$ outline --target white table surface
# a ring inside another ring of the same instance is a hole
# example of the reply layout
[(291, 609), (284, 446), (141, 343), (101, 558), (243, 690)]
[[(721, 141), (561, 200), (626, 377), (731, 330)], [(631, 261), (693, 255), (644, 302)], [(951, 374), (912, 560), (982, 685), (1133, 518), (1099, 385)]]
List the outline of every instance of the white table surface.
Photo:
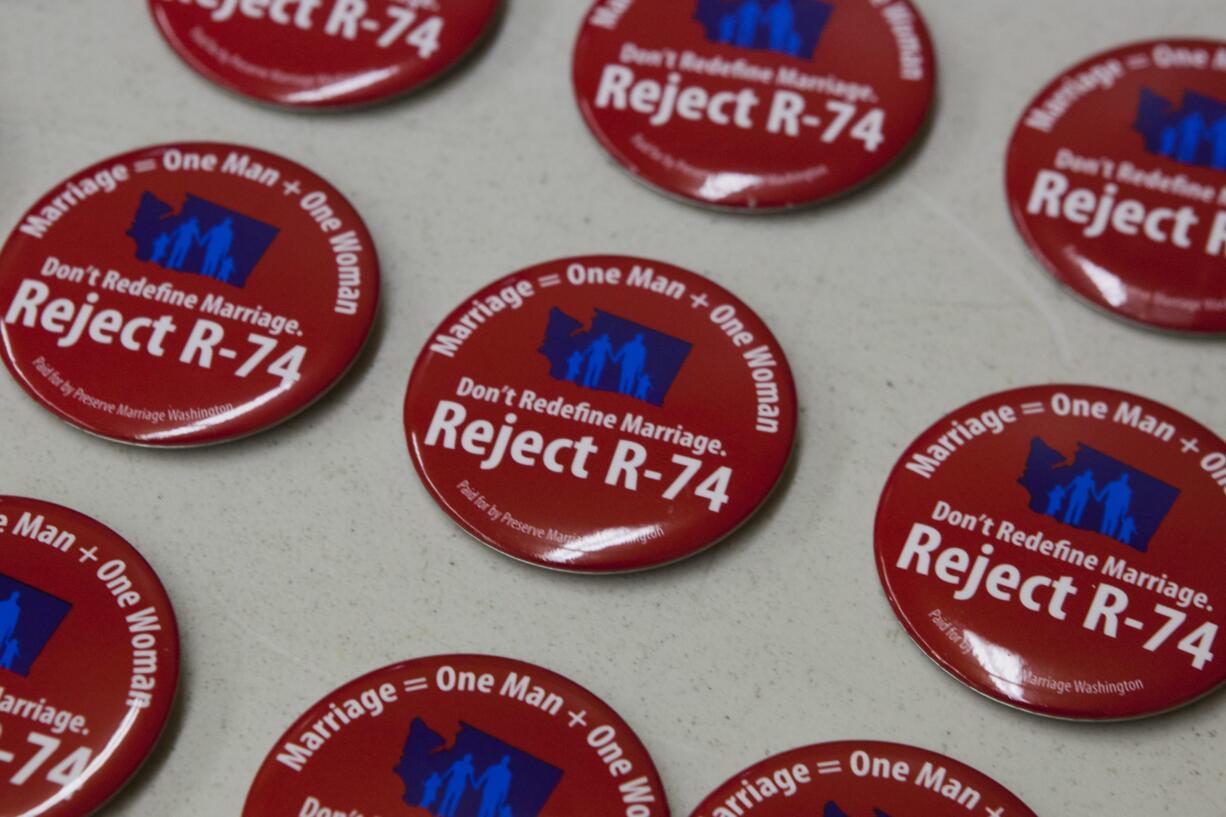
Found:
[[(666, 200), (630, 180), (605, 157), (580, 121), (570, 90), (570, 49), (587, 0), (515, 0), (489, 48), (445, 83), (392, 104), (353, 114), (305, 117), (250, 105), (198, 79), (166, 49), (140, 0), (0, 0), (0, 222), (6, 229), (56, 181), (109, 155), (164, 141), (207, 139), (253, 144), (302, 162), (336, 183), (360, 209), (375, 238), (383, 263), (383, 305), (373, 343), (347, 380), (319, 405), (285, 425), (239, 443), (195, 451), (149, 452), (97, 440), (66, 426), (38, 407), (8, 377), (0, 378), (0, 491), (63, 503), (117, 528), (157, 566), (181, 623), (184, 669), (176, 713), (152, 761), (104, 814), (234, 816), (261, 761), (280, 733), (320, 695), (371, 669), (413, 656), (470, 651), (516, 656), (551, 668), (600, 693), (631, 723), (653, 754), (678, 817), (730, 774), (778, 750), (847, 737), (897, 740), (948, 753), (999, 779), (1044, 816), (1226, 815), (1226, 691), (1169, 716), (1121, 725), (1077, 725), (1021, 714), (979, 696), (947, 677), (911, 644), (883, 598), (872, 560), (872, 520), (881, 486), (904, 445), (944, 413), (988, 392), (1039, 382), (1086, 381), (1158, 398), (1226, 435), (1222, 341), (1191, 341), (1138, 330), (1094, 313), (1049, 282), (1024, 250), (1005, 209), (1001, 161), (1016, 115), (1053, 75), (1094, 52), (1131, 40), (1170, 35), (1226, 36), (1222, 0), (923, 1), (940, 59), (940, 102), (929, 138), (901, 171), (836, 204), (780, 217), (747, 218), (711, 213)], [(427, 334), (463, 297), (498, 276), (555, 256), (607, 251), (664, 259), (708, 275), (740, 295), (768, 321), (791, 358), (803, 411), (798, 457), (777, 497), (736, 537), (688, 562), (652, 573), (603, 579), (561, 576), (513, 562), (473, 542), (437, 509), (410, 468), (400, 416), (406, 377)]]

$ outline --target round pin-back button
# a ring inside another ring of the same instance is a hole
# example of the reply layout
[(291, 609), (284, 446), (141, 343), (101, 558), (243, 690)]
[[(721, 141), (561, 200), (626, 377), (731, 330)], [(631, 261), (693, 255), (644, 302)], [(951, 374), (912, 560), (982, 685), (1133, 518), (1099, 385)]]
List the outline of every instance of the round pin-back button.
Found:
[(119, 441), (154, 446), (187, 446), (225, 441), (259, 431), (305, 408), (335, 383), (356, 357), (372, 328), (379, 286), (378, 265), (372, 241), (359, 216), (339, 192), (309, 170), (282, 158), (250, 148), (210, 143), (188, 143), (147, 148), (103, 161), (57, 186), (25, 214), (0, 252), (0, 335), (5, 363), (24, 390), (57, 416), (91, 433)]
[(1006, 189), (1013, 218), (1030, 250), (1056, 280), (1087, 302), (1117, 316), (1162, 329), (1196, 333), (1226, 333), (1226, 42), (1194, 40), (1140, 42), (1095, 56), (1065, 72), (1040, 93), (1022, 114), (1007, 155)]
[(404, 417), (412, 459), (429, 492), (465, 530), (500, 552), (538, 565), (579, 572), (608, 572), (644, 569), (681, 559), (717, 542), (744, 522), (765, 500), (781, 476), (793, 446), (796, 420), (795, 389), (784, 354), (764, 323), (738, 298), (703, 277), (668, 264), (621, 256), (594, 256), (551, 261), (499, 280), (464, 302), (433, 332), (417, 362), (407, 389)]
[(498, 0), (192, 0), (148, 0), (157, 27), (173, 49), (192, 69), (223, 87), (259, 101), (298, 108), (326, 109), (372, 103), (412, 90), (430, 82), (461, 61), (491, 29), (500, 8)]
[(1159, 713), (1194, 701), (1226, 682), (1226, 658), (1215, 655), (1219, 631), (1226, 622), (1226, 574), (1221, 569), (1220, 531), (1226, 530), (1226, 443), (1203, 426), (1163, 405), (1126, 393), (1088, 386), (1061, 385), (1026, 388), (988, 396), (951, 414), (926, 431), (905, 452), (890, 477), (880, 503), (875, 528), (877, 566), (891, 605), (913, 639), (945, 670), (988, 697), (1038, 714), (1074, 719), (1125, 719)]
[(179, 668), (179, 646), (175, 618), (167, 595), (153, 570), (128, 543), (102, 524), (66, 508), (31, 499), (0, 496), (0, 771), (6, 784), (0, 786), (0, 814), (81, 817), (91, 813), (120, 789), (148, 757), (166, 724), (176, 692)]
[(422, 817), (532, 817), (579, 814), (595, 817), (669, 817), (668, 805), (654, 764), (636, 735), (610, 707), (587, 690), (548, 670), (511, 659), (483, 656), (457, 655), (417, 659), (387, 667), (352, 681), (318, 702), (277, 741), (255, 778), (244, 808), (243, 817), (270, 817), (284, 815), (413, 814)]
[(798, 813), (818, 817), (901, 817), (958, 813), (990, 815), (994, 817), (1035, 817), (1035, 813), (1001, 784), (965, 764), (933, 752), (898, 744), (868, 741), (846, 741), (807, 746), (776, 755), (735, 775), (711, 794), (695, 809), (691, 817), (792, 817)]
[(739, 210), (788, 208), (817, 202), (850, 191), (883, 171), (917, 138), (928, 118), (934, 95), (935, 58), (929, 35), (917, 9), (907, 0), (743, 0), (671, 0), (661, 3), (596, 0), (582, 26), (574, 53), (573, 80), (580, 112), (601, 144), (636, 178), (691, 203)]

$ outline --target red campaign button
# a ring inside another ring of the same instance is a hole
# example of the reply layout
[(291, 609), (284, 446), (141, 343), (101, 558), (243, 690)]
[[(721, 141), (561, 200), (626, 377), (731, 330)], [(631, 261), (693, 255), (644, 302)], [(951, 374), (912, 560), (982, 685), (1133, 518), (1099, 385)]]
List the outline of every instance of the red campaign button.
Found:
[(70, 509), (31, 499), (0, 496), (0, 814), (82, 817), (93, 812), (127, 782), (150, 754), (165, 726), (175, 696), (179, 671), (179, 643), (174, 613), (157, 575), (130, 545), (107, 527)]
[(243, 817), (327, 817), (331, 815), (414, 815), (418, 817), (545, 817), (582, 814), (591, 817), (669, 817), (668, 805), (654, 764), (634, 732), (606, 703), (564, 677), (524, 662), (488, 656), (456, 655), (417, 659), (387, 667), (352, 681), (321, 700), (288, 729), (267, 756), (249, 791)]
[(985, 817), (1035, 817), (1034, 812), (1000, 784), (969, 766), (932, 752), (900, 744), (866, 741), (846, 741), (808, 746), (779, 754), (736, 774), (703, 801), (691, 817), (876, 817), (930, 817), (955, 813)]
[(149, 0), (149, 8), (159, 29), (176, 53), (198, 73), (227, 89), (259, 101), (301, 108), (333, 108), (371, 103), (418, 88), (441, 75), (464, 58), (492, 27), (500, 8), (500, 0)]
[(1200, 333), (1226, 333), (1226, 41), (1174, 40), (1137, 43), (1094, 57), (1067, 71), (1041, 92), (1025, 111), (1015, 131), (1007, 159), (1007, 193), (1014, 221), (1033, 254), (1056, 279), (1087, 302), (1110, 313), (1161, 329)]
[(845, 193), (884, 171), (917, 138), (929, 115), (935, 89), (935, 58), (928, 32), (916, 8), (907, 0), (673, 0), (597, 0), (586, 17), (574, 51), (573, 82), (582, 116), (605, 149), (639, 180), (692, 203), (742, 210), (797, 207)]
[(1192, 702), (1226, 682), (1226, 655), (1215, 655), (1219, 631), (1226, 620), (1226, 574), (1221, 569), (1221, 531), (1226, 530), (1226, 443), (1198, 423), (1158, 403), (1121, 392), (1087, 386), (1059, 385), (1026, 388), (989, 396), (951, 414), (928, 430), (906, 451), (890, 476), (879, 506), (875, 531), (877, 566), (891, 605), (913, 639), (944, 669), (970, 687), (994, 699), (1041, 715), (1086, 720), (1126, 719), (1159, 713)]
[(700, 276), (668, 264), (616, 255), (555, 260), (499, 280), (460, 305), (432, 334), (415, 367), (407, 391), (404, 416), (412, 460), (430, 493), (465, 530), (502, 553), (542, 566), (580, 572), (630, 571), (667, 564), (712, 545), (743, 523), (766, 498), (780, 478), (793, 446), (796, 420), (795, 390), (786, 358), (765, 324), (738, 298)]
[(378, 264), (371, 238), (357, 213), (339, 192), (309, 170), (272, 154), (230, 144), (192, 143), (153, 147), (108, 159), (59, 184), (25, 215), (0, 252), (0, 335), (5, 363), (22, 387), (40, 404), (81, 429), (113, 440), (155, 446), (184, 446), (221, 442), (254, 433), (289, 417), (313, 402), (342, 376), (363, 346), (372, 326), (378, 294)]

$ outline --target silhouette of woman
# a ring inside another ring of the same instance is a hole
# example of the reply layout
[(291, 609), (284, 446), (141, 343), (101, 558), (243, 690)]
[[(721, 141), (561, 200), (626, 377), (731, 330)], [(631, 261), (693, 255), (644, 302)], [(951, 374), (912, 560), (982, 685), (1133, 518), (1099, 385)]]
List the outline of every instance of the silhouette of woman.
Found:
[(499, 817), (508, 793), (512, 779), (512, 774), (509, 769), (510, 756), (503, 756), (499, 764), (489, 767), (476, 781), (474, 786), (481, 791), (481, 800), (478, 817)]

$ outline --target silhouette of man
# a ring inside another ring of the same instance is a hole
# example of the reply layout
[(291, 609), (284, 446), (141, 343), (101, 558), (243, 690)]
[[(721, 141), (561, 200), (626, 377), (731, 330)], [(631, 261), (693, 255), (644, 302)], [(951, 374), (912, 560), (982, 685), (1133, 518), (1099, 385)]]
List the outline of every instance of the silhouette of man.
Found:
[(436, 814), (440, 817), (454, 817), (463, 796), (471, 785), (476, 785), (473, 778), (474, 768), (471, 754), (466, 754), (463, 758), (452, 764), (444, 775), (445, 789), (442, 801)]
[(442, 784), (442, 778), (437, 772), (433, 772), (423, 785), (423, 794), (417, 806), (428, 809), (433, 803)]
[(1119, 478), (1105, 486), (1100, 493), (1096, 493), (1096, 498), (1105, 505), (1104, 513), (1099, 532), (1105, 535), (1115, 537), (1122, 521), (1129, 509), (1132, 495), (1128, 474), (1124, 472)]
[(796, 53), (794, 47), (795, 13), (791, 0), (777, 0), (766, 11), (765, 18), (768, 31), (768, 40), (770, 49), (778, 52), (792, 54)]
[(0, 666), (6, 669), (12, 669), (13, 664), (20, 652), (18, 641), (15, 639), (10, 639), (4, 646), (3, 654), (0, 658)]
[(1051, 488), (1048, 494), (1048, 503), (1044, 514), (1050, 516), (1057, 517), (1059, 511), (1067, 491), (1066, 487), (1058, 484)]
[(1200, 113), (1196, 112), (1184, 117), (1179, 126), (1179, 136), (1177, 152), (1175, 157), (1178, 161), (1191, 164), (1195, 164), (1207, 127), (1204, 118)]
[(623, 394), (632, 394), (644, 370), (647, 351), (643, 339), (643, 335), (640, 333), (635, 335), (633, 339), (625, 344), (613, 357), (615, 362), (620, 362), (620, 374), (618, 391)]
[(205, 246), (205, 256), (201, 270), (202, 274), (211, 277), (217, 277), (223, 258), (226, 258), (233, 241), (234, 235), (232, 218), (227, 217), (220, 223), (205, 232), (201, 239)]
[(233, 259), (228, 256), (223, 259), (220, 272), (218, 276), (218, 280), (229, 283), (231, 282), (235, 271), (235, 267)]
[(734, 43), (739, 46), (754, 47), (763, 16), (763, 9), (759, 0), (744, 0), (735, 12), (736, 20), (736, 27)]
[(1126, 545), (1130, 545), (1133, 537), (1137, 531), (1136, 524), (1132, 516), (1127, 516), (1123, 522), (1117, 540)]
[(160, 233), (154, 241), (152, 253), (149, 260), (154, 263), (160, 263), (163, 258), (171, 240), (169, 236), (165, 233)]
[(474, 787), (481, 791), (481, 800), (478, 817), (498, 817), (506, 799), (512, 779), (512, 774), (509, 769), (510, 756), (504, 755), (498, 765), (491, 766), (474, 782)]
[(582, 385), (591, 388), (598, 388), (606, 363), (613, 357), (613, 350), (611, 342), (607, 334), (604, 334), (591, 343), (587, 350), (588, 360)]
[(648, 401), (651, 389), (653, 384), (650, 378), (647, 374), (643, 374), (639, 379), (634, 397), (640, 400)]
[(584, 353), (576, 348), (567, 359), (567, 371), (565, 379), (571, 382), (577, 382), (584, 359)]
[(12, 591), (8, 599), (0, 602), (0, 646), (8, 643), (14, 634), (21, 614), (20, 599), (21, 591)]
[(1208, 136), (1213, 146), (1211, 160), (1211, 166), (1217, 169), (1226, 170), (1226, 114), (1209, 127)]
[(173, 248), (166, 266), (176, 270), (182, 270), (189, 252), (200, 238), (198, 218), (193, 217), (175, 229), (172, 235)]
[(1071, 495), (1064, 515), (1063, 522), (1075, 526), (1079, 526), (1087, 504), (1089, 497), (1095, 493), (1096, 487), (1092, 471), (1087, 469), (1071, 481), (1068, 486)]

